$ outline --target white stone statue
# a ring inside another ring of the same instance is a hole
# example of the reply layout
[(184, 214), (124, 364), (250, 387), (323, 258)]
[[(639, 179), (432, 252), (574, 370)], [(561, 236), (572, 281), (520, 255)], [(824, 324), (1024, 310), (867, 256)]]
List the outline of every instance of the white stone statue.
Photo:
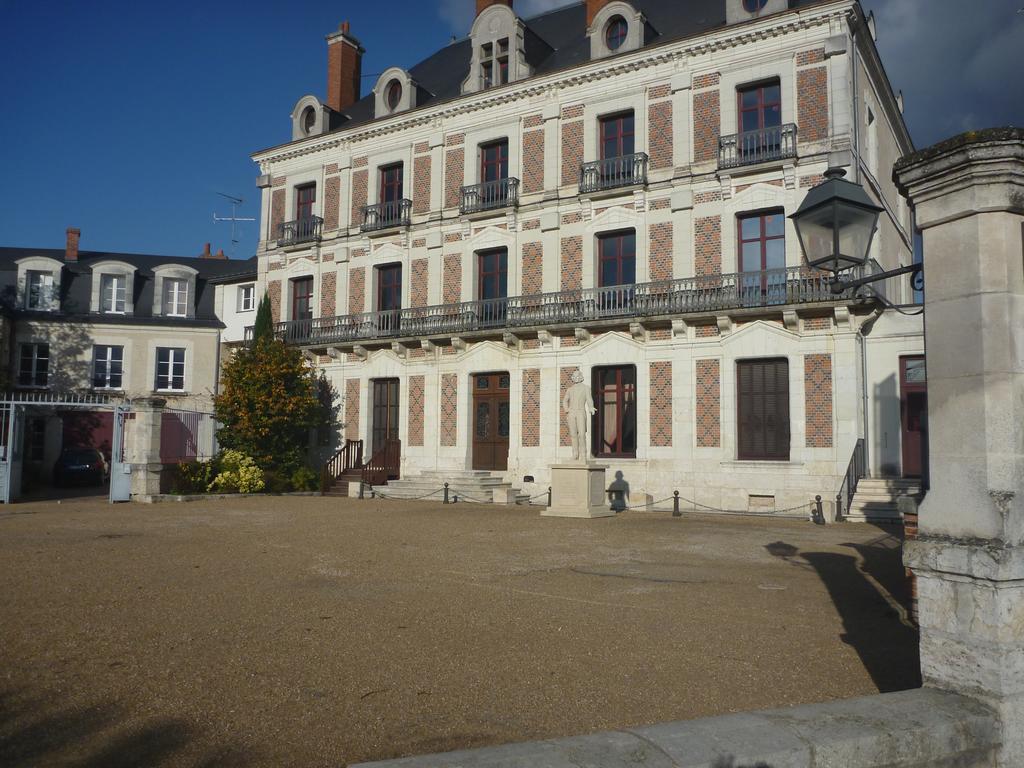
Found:
[(566, 416), (573, 452), (573, 459), (588, 461), (591, 457), (588, 439), (588, 428), (591, 418), (596, 411), (590, 389), (584, 382), (584, 378), (581, 372), (577, 370), (572, 375), (573, 386), (569, 387), (564, 396), (562, 406)]

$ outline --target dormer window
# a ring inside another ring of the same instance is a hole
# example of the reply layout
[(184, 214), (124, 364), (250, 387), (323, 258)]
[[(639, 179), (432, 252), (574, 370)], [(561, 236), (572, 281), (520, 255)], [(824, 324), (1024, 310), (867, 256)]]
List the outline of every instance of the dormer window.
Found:
[(492, 43), (487, 43), (482, 46), (480, 55), (481, 67), (481, 88), (485, 89), (507, 84), (509, 64), (508, 59), (508, 38), (504, 38)]
[(54, 293), (53, 288), (53, 273), (48, 271), (30, 270), (26, 272), (26, 284), (25, 305), (26, 309), (45, 311), (52, 309)]
[(402, 94), (402, 84), (397, 80), (391, 80), (387, 86), (385, 99), (389, 110), (394, 111), (397, 109), (400, 103)]
[(416, 100), (417, 86), (406, 71), (398, 67), (390, 67), (379, 76), (373, 90), (375, 102), (374, 111), (376, 117), (382, 117), (403, 112), (416, 107)]
[(302, 114), (302, 126), (303, 132), (307, 135), (312, 135), (315, 129), (317, 117), (316, 110), (311, 106), (305, 108)]
[(104, 274), (101, 279), (100, 302), (100, 311), (109, 314), (124, 314), (126, 310), (127, 282), (125, 275)]
[(194, 316), (195, 299), (197, 295), (196, 280), (198, 273), (195, 269), (184, 265), (171, 263), (154, 268), (154, 291), (153, 312), (154, 316), (175, 317), (181, 318)]
[(743, 0), (744, 9), (749, 13), (757, 13), (765, 7), (767, 0)]
[(182, 317), (187, 316), (188, 300), (188, 280), (180, 278), (165, 278), (163, 282), (163, 302), (164, 312), (167, 316)]
[(616, 51), (625, 43), (628, 31), (628, 25), (623, 17), (617, 15), (610, 20), (605, 29), (605, 39), (608, 49), (612, 51)]

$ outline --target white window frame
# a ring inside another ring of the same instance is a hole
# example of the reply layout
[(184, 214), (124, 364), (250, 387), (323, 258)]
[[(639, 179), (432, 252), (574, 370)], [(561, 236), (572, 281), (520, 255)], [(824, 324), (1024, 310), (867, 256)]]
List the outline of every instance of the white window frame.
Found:
[[(59, 309), (60, 286), (63, 269), (63, 263), (55, 259), (42, 256), (29, 256), (16, 261), (18, 272), (18, 307), (35, 311), (55, 311)], [(50, 285), (45, 306), (33, 307), (30, 301), (30, 280), (33, 273), (50, 274)]]
[[(49, 385), (50, 365), (49, 367), (50, 358), (49, 342), (23, 342), (19, 345), (17, 382), (19, 387), (32, 388), (45, 388)], [(24, 351), (27, 347), (32, 349), (31, 367), (29, 373), (31, 383), (23, 383), (23, 374), (22, 363), (24, 359)], [(45, 362), (45, 382), (41, 384), (36, 382), (41, 360)], [(39, 355), (39, 349), (43, 346), (47, 347), (45, 356)]]
[[(153, 269), (154, 281), (154, 289), (152, 307), (153, 316), (176, 317), (194, 317), (195, 311), (194, 298), (197, 294), (196, 287), (198, 271), (191, 267), (180, 264), (168, 263), (159, 266)], [(168, 280), (184, 280), (186, 284), (185, 312), (179, 313), (178, 308), (169, 306), (168, 301), (170, 295), (165, 286)]]
[(188, 313), (189, 289), (189, 280), (185, 278), (178, 278), (164, 277), (163, 282), (163, 292), (162, 303), (165, 316), (176, 317), (186, 317)]
[[(54, 287), (54, 276), (52, 271), (36, 270), (26, 270), (25, 308), (30, 310), (47, 311), (53, 309)], [(40, 281), (38, 287), (33, 285), (37, 279)], [(32, 300), (35, 293), (35, 301)]]
[[(186, 391), (186, 347), (156, 347), (155, 392), (173, 392), (180, 393)], [(181, 381), (181, 387), (173, 387), (175, 375), (180, 375)], [(164, 351), (168, 353), (168, 358), (166, 363), (161, 362), (161, 355)], [(161, 366), (166, 366), (166, 372), (161, 373)], [(176, 368), (180, 369), (180, 374), (175, 373)]]
[(237, 295), (236, 312), (248, 312), (256, 310), (255, 293), (255, 283), (250, 283), (237, 286)]
[[(123, 387), (125, 374), (124, 367), (124, 345), (96, 344), (93, 348), (93, 361), (91, 383), (93, 389), (121, 391)], [(115, 361), (120, 367), (120, 383), (116, 385), (111, 384), (112, 375), (111, 368)], [(105, 384), (96, 385), (98, 366), (102, 362), (104, 366), (104, 378)], [(106, 349), (106, 356), (102, 358), (98, 355), (101, 349)], [(113, 355), (116, 350), (118, 352), (117, 356)]]
[[(100, 275), (100, 295), (99, 300), (100, 312), (104, 314), (127, 314), (127, 275), (112, 273), (105, 273)], [(118, 307), (118, 293), (120, 293), (120, 307)], [(108, 286), (110, 302), (108, 306)]]

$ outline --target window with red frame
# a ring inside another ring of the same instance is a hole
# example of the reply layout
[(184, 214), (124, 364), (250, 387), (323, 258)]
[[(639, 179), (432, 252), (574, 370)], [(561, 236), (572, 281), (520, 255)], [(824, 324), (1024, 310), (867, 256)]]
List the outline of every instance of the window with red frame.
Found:
[(382, 312), (387, 311), (401, 310), (402, 280), (402, 268), (400, 264), (392, 264), (383, 266), (377, 268), (377, 310)]
[(295, 215), (297, 220), (303, 220), (312, 217), (315, 200), (315, 184), (307, 184), (295, 188), (296, 202)]
[(480, 146), (481, 170), (481, 180), (483, 183), (503, 180), (508, 178), (508, 140), (502, 140)]
[(786, 266), (785, 249), (785, 219), (783, 210), (776, 210), (742, 215), (738, 217), (740, 272), (763, 272), (769, 270), (784, 270)]
[(750, 13), (754, 13), (759, 11), (765, 7), (767, 0), (743, 0), (743, 5), (745, 10)]
[(600, 159), (605, 160), (633, 155), (635, 151), (634, 116), (632, 112), (600, 118)]
[(606, 44), (609, 50), (614, 51), (618, 50), (626, 40), (628, 29), (628, 24), (622, 16), (614, 16), (608, 23), (605, 30), (605, 38)]
[(380, 201), (382, 204), (391, 203), (396, 203), (403, 198), (403, 165), (399, 163), (380, 168)]
[(507, 297), (507, 249), (501, 248), (479, 252), (478, 257), (478, 296), (479, 300), (502, 299)]
[(772, 81), (744, 87), (737, 89), (739, 133), (745, 133), (781, 126), (781, 89), (778, 81)]
[(313, 277), (304, 277), (292, 280), (292, 319), (299, 320), (312, 319), (313, 315)]
[(635, 284), (636, 278), (636, 246), (635, 230), (598, 235), (598, 283), (600, 287)]
[(594, 368), (592, 390), (596, 411), (594, 417), (593, 450), (596, 457), (636, 457), (636, 369), (633, 365), (600, 367)]

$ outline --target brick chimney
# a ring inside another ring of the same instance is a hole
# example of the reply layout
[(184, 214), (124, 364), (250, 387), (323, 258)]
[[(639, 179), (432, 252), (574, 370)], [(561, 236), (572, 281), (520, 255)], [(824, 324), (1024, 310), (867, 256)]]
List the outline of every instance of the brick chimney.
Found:
[(205, 243), (203, 252), (199, 258), (203, 259), (226, 260), (227, 256), (223, 253), (223, 249), (219, 249), (216, 254), (211, 253), (211, 243)]
[(489, 7), (493, 5), (499, 5), (497, 4), (505, 5), (511, 8), (513, 4), (513, 0), (476, 0), (476, 15), (478, 16)]
[(598, 13), (610, 0), (586, 0), (586, 24), (588, 28), (591, 26), (595, 17)]
[(66, 233), (65, 262), (77, 262), (79, 253), (79, 242), (81, 233), (79, 228), (67, 227)]
[(341, 112), (359, 100), (360, 96), (361, 62), (362, 56), (365, 52), (358, 40), (351, 36), (349, 24), (346, 20), (340, 25), (339, 30), (327, 36), (328, 50), (327, 92), (325, 104), (334, 110)]

